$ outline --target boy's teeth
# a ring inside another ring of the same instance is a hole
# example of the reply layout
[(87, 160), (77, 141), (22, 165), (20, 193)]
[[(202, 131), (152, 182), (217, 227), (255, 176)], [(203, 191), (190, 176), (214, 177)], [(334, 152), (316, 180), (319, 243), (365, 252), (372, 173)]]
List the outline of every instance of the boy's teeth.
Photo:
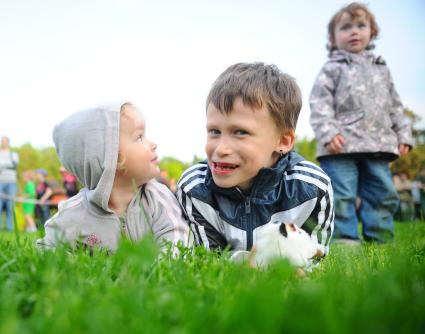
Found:
[(226, 164), (222, 164), (216, 163), (216, 168), (223, 169), (227, 170), (236, 168), (236, 165)]

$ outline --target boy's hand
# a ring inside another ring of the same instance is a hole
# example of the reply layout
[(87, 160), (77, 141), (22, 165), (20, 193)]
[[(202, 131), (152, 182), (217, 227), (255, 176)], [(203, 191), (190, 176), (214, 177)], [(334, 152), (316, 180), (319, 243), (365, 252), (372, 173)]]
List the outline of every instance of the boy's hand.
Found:
[(343, 147), (345, 143), (345, 139), (344, 138), (341, 134), (337, 134), (330, 142), (325, 145), (326, 149), (331, 153), (333, 154), (337, 154), (341, 153)]
[(409, 145), (401, 144), (400, 143), (399, 148), (400, 155), (405, 155), (409, 152), (410, 148), (410, 146)]

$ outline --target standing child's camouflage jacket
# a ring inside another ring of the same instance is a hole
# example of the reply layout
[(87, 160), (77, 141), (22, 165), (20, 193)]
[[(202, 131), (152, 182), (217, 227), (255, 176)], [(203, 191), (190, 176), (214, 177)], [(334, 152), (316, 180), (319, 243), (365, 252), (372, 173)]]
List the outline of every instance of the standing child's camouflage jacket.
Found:
[(398, 146), (402, 144), (413, 145), (410, 122), (403, 116), (403, 107), (395, 88), (388, 68), (382, 58), (377, 58), (371, 53), (354, 54), (341, 50), (335, 50), (331, 55), (329, 60), (323, 67), (317, 78), (310, 97), (311, 116), (310, 121), (318, 141), (317, 150), (317, 157), (330, 155), (325, 146), (338, 133), (344, 137), (345, 141), (342, 154), (363, 153), (371, 153), (392, 160), (396, 159), (399, 154)]

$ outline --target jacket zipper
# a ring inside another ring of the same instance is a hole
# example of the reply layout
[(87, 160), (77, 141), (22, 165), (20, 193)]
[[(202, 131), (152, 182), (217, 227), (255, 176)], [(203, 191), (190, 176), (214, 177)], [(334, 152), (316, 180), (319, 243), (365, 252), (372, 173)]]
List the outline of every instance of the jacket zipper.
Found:
[(126, 224), (127, 216), (126, 214), (124, 217), (120, 216), (119, 217), (118, 216), (121, 229), (121, 233), (122, 237), (127, 238), (125, 239), (129, 238)]
[(245, 211), (247, 222), (247, 228), (246, 232), (247, 236), (247, 250), (251, 250), (253, 243), (253, 230), (251, 220), (252, 220), (250, 216), (251, 214), (251, 202), (249, 197), (248, 196), (245, 200)]

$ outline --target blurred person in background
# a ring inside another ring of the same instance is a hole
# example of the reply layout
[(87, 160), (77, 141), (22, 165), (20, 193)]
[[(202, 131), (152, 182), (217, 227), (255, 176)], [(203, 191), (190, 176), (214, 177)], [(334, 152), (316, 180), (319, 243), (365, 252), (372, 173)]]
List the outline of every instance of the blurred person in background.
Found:
[(39, 220), (40, 226), (43, 226), (46, 221), (50, 218), (50, 211), (49, 207), (48, 200), (53, 193), (52, 189), (46, 179), (48, 172), (44, 169), (41, 168), (36, 170), (36, 178), (37, 182), (36, 193), (36, 197), (39, 202), (36, 206), (36, 215)]
[(393, 178), (394, 185), (398, 193), (400, 201), (399, 210), (396, 216), (400, 221), (412, 221), (414, 212), (414, 205), (412, 195), (412, 183), (409, 179), (407, 173), (403, 172), (398, 175), (394, 175)]
[(425, 220), (425, 166), (419, 170), (419, 172), (415, 180), (419, 189), (420, 205), (420, 214), (419, 218), (422, 220)]
[(25, 200), (30, 200), (27, 202), (23, 202), (22, 206), (24, 215), (25, 223), (25, 230), (28, 232), (36, 232), (37, 230), (36, 225), (34, 219), (35, 207), (35, 203), (30, 201), (35, 200), (36, 196), (36, 187), (34, 179), (34, 174), (32, 170), (28, 170), (23, 172), (23, 179), (25, 183), (24, 188), (23, 196)]
[(19, 161), (19, 157), (17, 153), (10, 150), (10, 141), (8, 137), (4, 136), (1, 138), (0, 157), (0, 225), (3, 226), (3, 209), (5, 206), (7, 230), (12, 232), (13, 228), (13, 208), (14, 210), (13, 199), (16, 195), (17, 187), (16, 183), (17, 181), (17, 175), (16, 171)]
[(69, 198), (77, 194), (78, 193), (77, 180), (76, 176), (66, 170), (64, 166), (61, 166), (59, 170), (62, 176), (63, 182), (63, 186), (64, 186), (67, 197)]

